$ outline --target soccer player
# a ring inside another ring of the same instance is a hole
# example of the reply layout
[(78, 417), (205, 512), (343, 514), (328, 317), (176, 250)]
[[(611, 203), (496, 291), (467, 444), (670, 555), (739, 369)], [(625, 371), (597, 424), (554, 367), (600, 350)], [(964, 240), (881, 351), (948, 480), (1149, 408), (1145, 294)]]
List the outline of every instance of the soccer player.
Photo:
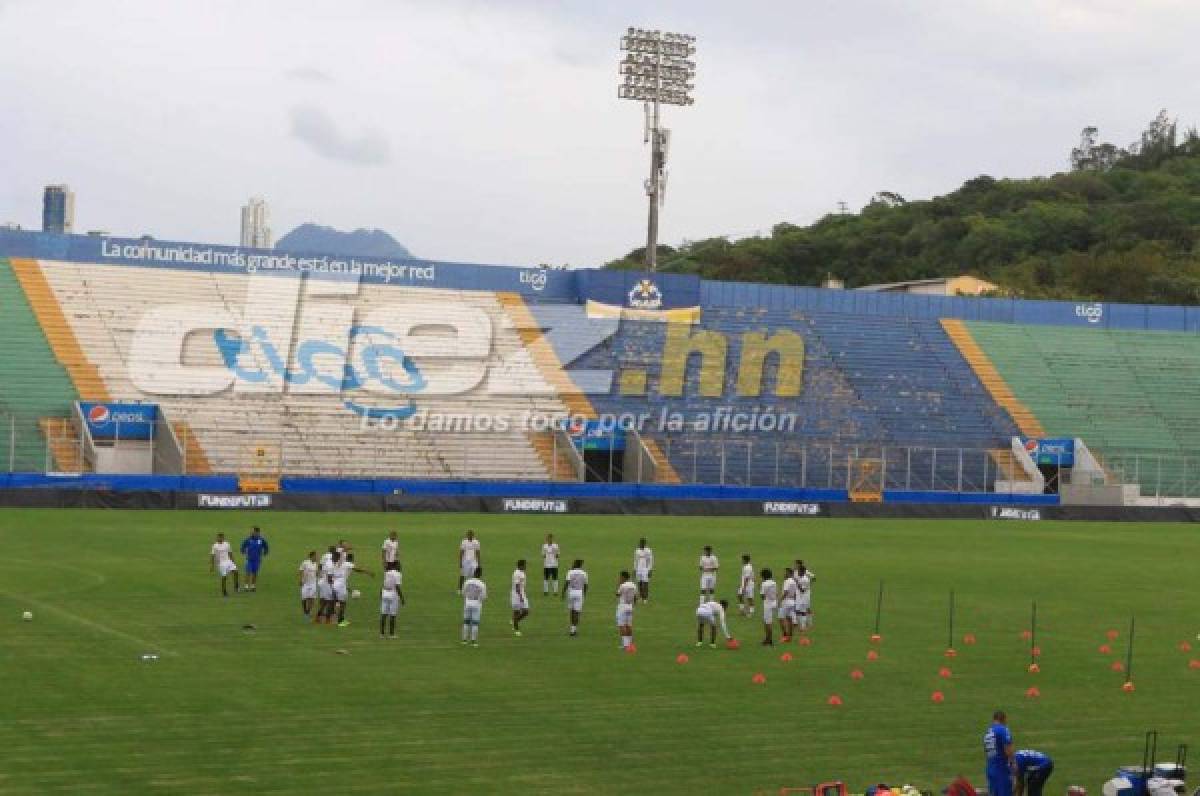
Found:
[(639, 595), (643, 602), (649, 602), (649, 591), (650, 581), (654, 565), (654, 558), (653, 551), (647, 545), (646, 538), (641, 538), (634, 555), (634, 572), (636, 576)]
[(387, 564), (382, 580), (380, 618), (380, 639), (385, 638), (385, 624), (391, 624), (387, 635), (391, 639), (395, 639), (395, 633), (396, 619), (399, 605), (405, 604), (405, 599), (401, 590), (402, 576), (399, 563), (394, 561)]
[(711, 599), (715, 590), (717, 572), (719, 568), (718, 558), (713, 553), (713, 548), (707, 544), (703, 549), (703, 554), (700, 558), (699, 564), (700, 576), (700, 594), (702, 603), (707, 599)]
[(246, 572), (246, 582), (245, 591), (256, 592), (257, 578), (263, 559), (269, 552), (269, 545), (262, 535), (259, 527), (255, 526), (252, 530), (251, 535), (241, 542), (240, 550), (244, 557)]
[(576, 559), (566, 575), (566, 587), (564, 594), (569, 613), (570, 621), (569, 636), (575, 637), (583, 608), (584, 600), (588, 587), (588, 576), (583, 567), (584, 561)]
[(1044, 753), (1034, 750), (1019, 750), (1014, 755), (1014, 763), (1016, 770), (1016, 777), (1015, 796), (1023, 796), (1027, 788), (1029, 796), (1042, 796), (1043, 787), (1053, 771), (1054, 765), (1052, 759)]
[(510, 599), (512, 611), (512, 625), (515, 636), (521, 637), (520, 621), (529, 615), (529, 605), (526, 587), (527, 578), (526, 573), (526, 559), (521, 559), (516, 562), (516, 568), (512, 574)]
[(811, 589), (812, 579), (803, 564), (801, 563), (795, 573), (794, 578), (797, 590), (796, 605), (796, 612), (799, 629), (804, 633), (811, 628)]
[(346, 618), (346, 610), (349, 594), (349, 582), (351, 574), (356, 572), (373, 577), (373, 573), (358, 567), (354, 563), (353, 553), (349, 552), (343, 555), (335, 550), (332, 569), (334, 600), (336, 604), (339, 627), (348, 627), (351, 623)]
[(559, 556), (560, 550), (559, 546), (554, 540), (553, 534), (547, 534), (545, 542), (542, 546), (543, 566), (543, 592), (544, 596), (549, 594), (552, 586), (554, 594), (559, 594)]
[(1004, 711), (998, 710), (993, 713), (993, 722), (982, 737), (986, 760), (985, 772), (988, 785), (989, 796), (1013, 796), (1013, 742), (1011, 733), (1007, 725), (1007, 718)]
[(470, 644), (478, 648), (478, 633), (481, 619), (482, 605), (487, 597), (486, 584), (482, 581), (483, 573), (482, 567), (477, 567), (469, 578), (464, 581), (461, 589), (464, 600), (464, 607), (462, 631), (462, 645)]
[(727, 600), (701, 602), (696, 611), (697, 627), (697, 647), (702, 646), (705, 627), (710, 628), (710, 647), (716, 648), (716, 627), (719, 621), (722, 632), (727, 640), (732, 638), (727, 628), (725, 614), (728, 604)]
[(761, 645), (768, 646), (773, 646), (773, 625), (775, 613), (777, 606), (777, 585), (769, 568), (764, 568), (760, 574), (762, 579), (761, 588), (764, 630), (764, 639)]
[(474, 576), (475, 570), (482, 567), (481, 547), (480, 542), (476, 538), (473, 530), (468, 530), (460, 545), (459, 556), (459, 580), (458, 593), (462, 594), (465, 580)]
[(318, 605), (318, 610), (313, 619), (314, 623), (320, 623), (331, 624), (335, 606), (334, 583), (334, 565), (333, 558), (335, 551), (331, 548), (327, 558), (323, 557), (318, 569), (317, 589)]
[(739, 611), (743, 616), (752, 617), (754, 613), (755, 581), (754, 569), (751, 563), (751, 557), (748, 553), (742, 555), (743, 566), (738, 590), (739, 604)]
[(633, 645), (633, 611), (638, 595), (638, 587), (632, 582), (629, 572), (623, 570), (620, 574), (620, 583), (616, 592), (617, 601), (616, 621), (622, 648), (627, 649)]
[(228, 597), (227, 584), (227, 576), (232, 574), (235, 592), (240, 590), (237, 567), (232, 557), (230, 544), (226, 541), (223, 533), (218, 533), (215, 542), (211, 547), (210, 556), (210, 574), (215, 570), (220, 576), (222, 596)]
[(381, 548), (381, 557), (382, 569), (388, 571), (388, 565), (398, 563), (398, 549), (399, 545), (397, 532), (393, 530), (383, 542)]
[(307, 558), (302, 561), (298, 569), (298, 577), (300, 588), (300, 599), (303, 614), (307, 618), (311, 617), (317, 593), (317, 581), (318, 567), (316, 550), (312, 550), (308, 554)]
[(790, 642), (794, 630), (796, 613), (797, 586), (792, 568), (786, 568), (782, 588), (782, 594), (779, 612), (779, 618), (781, 629), (782, 643)]

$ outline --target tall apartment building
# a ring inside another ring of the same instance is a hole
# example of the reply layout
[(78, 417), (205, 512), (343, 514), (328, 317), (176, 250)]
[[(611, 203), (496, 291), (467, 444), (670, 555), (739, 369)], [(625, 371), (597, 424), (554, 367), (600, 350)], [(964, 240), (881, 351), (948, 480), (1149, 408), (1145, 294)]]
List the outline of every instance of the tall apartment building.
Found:
[(74, 225), (74, 194), (67, 185), (46, 185), (43, 198), (43, 231), (57, 233), (72, 233)]
[(265, 248), (272, 248), (272, 242), (268, 207), (264, 199), (260, 197), (253, 197), (241, 210), (241, 226), (240, 245), (244, 247)]

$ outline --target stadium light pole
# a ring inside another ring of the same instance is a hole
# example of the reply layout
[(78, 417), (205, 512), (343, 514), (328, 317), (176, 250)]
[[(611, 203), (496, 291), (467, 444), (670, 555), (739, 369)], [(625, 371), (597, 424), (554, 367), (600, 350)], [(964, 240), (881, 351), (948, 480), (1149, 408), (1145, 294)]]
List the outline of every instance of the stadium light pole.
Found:
[(661, 127), (660, 105), (664, 104), (682, 106), (695, 104), (690, 92), (694, 89), (695, 63), (691, 58), (696, 53), (695, 36), (629, 27), (620, 44), (624, 55), (619, 64), (619, 74), (623, 77), (618, 89), (618, 98), (643, 102), (645, 117), (644, 143), (651, 143), (651, 165), (650, 176), (645, 185), (649, 206), (647, 230), (646, 266), (649, 271), (656, 271), (659, 210), (665, 199), (666, 167), (670, 131)]

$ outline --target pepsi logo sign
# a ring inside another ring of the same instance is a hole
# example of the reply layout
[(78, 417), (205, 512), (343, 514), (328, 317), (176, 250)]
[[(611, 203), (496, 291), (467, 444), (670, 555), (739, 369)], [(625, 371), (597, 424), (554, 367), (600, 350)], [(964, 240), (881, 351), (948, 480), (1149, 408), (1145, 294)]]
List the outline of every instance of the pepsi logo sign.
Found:
[(103, 424), (109, 422), (111, 415), (110, 410), (105, 405), (94, 405), (88, 412), (88, 421), (93, 424)]

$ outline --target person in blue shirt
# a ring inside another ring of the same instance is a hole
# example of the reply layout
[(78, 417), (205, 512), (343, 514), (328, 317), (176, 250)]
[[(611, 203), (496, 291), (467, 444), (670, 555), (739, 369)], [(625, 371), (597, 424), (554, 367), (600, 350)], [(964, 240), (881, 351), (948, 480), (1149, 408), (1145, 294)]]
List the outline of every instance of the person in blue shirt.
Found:
[(1013, 796), (1013, 743), (1011, 733), (1007, 726), (1007, 718), (1004, 711), (998, 710), (993, 715), (993, 721), (983, 736), (983, 743), (986, 759), (986, 774), (989, 796)]
[(269, 552), (269, 546), (266, 540), (261, 534), (261, 529), (255, 525), (250, 536), (241, 543), (240, 551), (244, 555), (246, 579), (245, 591), (256, 591), (258, 573), (262, 564), (262, 560)]
[(1014, 762), (1016, 769), (1016, 796), (1023, 796), (1027, 789), (1028, 796), (1042, 796), (1043, 787), (1054, 769), (1053, 760), (1047, 755), (1039, 751), (1023, 749), (1016, 752), (1014, 756)]

